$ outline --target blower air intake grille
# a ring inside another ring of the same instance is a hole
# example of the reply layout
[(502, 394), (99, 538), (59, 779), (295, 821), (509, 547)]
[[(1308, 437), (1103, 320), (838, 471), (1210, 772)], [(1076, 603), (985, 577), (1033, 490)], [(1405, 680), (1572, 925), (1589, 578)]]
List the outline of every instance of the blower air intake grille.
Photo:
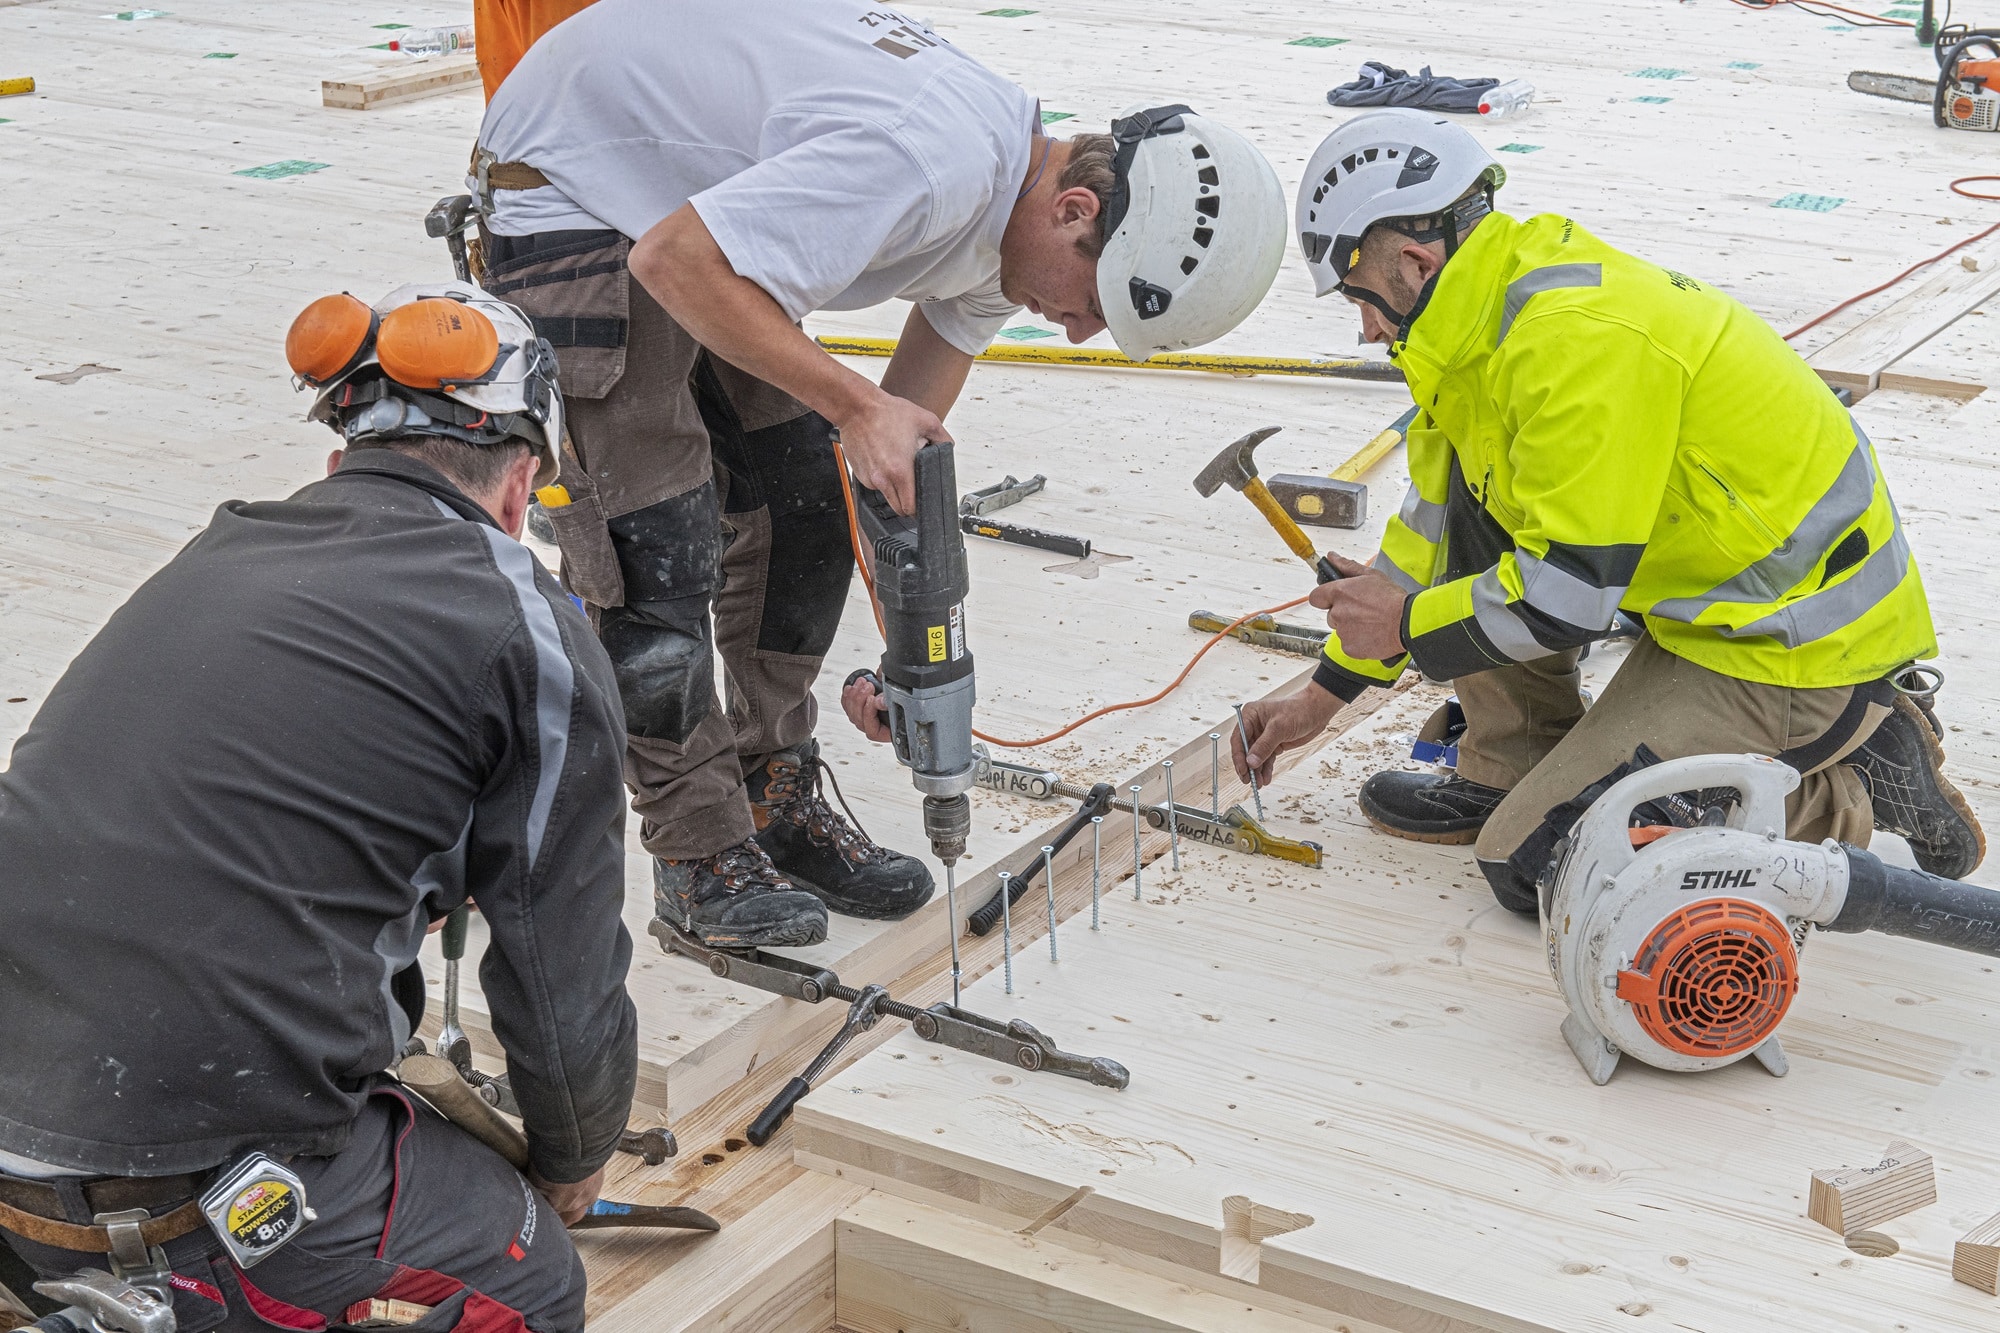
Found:
[(1685, 1056), (1708, 1058), (1737, 1056), (1755, 1048), (1775, 1032), (1798, 988), (1797, 955), (1790, 933), (1775, 914), (1755, 903), (1737, 899), (1711, 899), (1680, 908), (1660, 921), (1645, 939), (1632, 969), (1618, 973), (1616, 995), (1631, 1004), (1640, 1027), (1659, 1045)]

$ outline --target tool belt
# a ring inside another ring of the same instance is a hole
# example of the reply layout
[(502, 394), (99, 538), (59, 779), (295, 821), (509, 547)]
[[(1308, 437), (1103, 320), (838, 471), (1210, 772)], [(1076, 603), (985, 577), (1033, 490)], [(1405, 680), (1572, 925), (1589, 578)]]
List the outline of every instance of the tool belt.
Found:
[(492, 155), (476, 148), (468, 173), (478, 178), (482, 156), (486, 159), (485, 182), (490, 189), (522, 190), (546, 187), (552, 183), (541, 171), (524, 162), (512, 162), (502, 163), (492, 160)]
[(206, 1223), (197, 1198), (211, 1173), (203, 1172), (161, 1177), (63, 1178), (44, 1182), (0, 1175), (0, 1227), (34, 1242), (67, 1250), (104, 1254), (112, 1253), (112, 1242), (106, 1227), (87, 1222), (98, 1214), (140, 1209), (157, 1214), (140, 1225), (140, 1235), (146, 1246), (157, 1246), (190, 1233)]

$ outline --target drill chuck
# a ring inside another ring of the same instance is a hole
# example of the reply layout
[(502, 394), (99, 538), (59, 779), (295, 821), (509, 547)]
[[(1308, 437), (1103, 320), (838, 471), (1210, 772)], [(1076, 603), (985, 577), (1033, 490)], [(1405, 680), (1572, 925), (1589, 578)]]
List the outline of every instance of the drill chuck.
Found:
[(962, 792), (948, 797), (926, 796), (923, 803), (923, 817), (924, 827), (935, 857), (949, 866), (965, 854), (970, 830), (970, 798)]

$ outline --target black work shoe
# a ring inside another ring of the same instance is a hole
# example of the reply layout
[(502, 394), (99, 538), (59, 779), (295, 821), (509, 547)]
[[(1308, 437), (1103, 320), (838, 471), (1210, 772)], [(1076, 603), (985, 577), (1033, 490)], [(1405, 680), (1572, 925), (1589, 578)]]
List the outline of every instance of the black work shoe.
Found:
[(1862, 774), (1870, 794), (1875, 829), (1897, 833), (1907, 840), (1921, 869), (1951, 879), (1962, 879), (1979, 865), (1985, 853), (1984, 834), (1961, 792), (1942, 774), (1943, 750), (1934, 726), (1915, 702), (1899, 695), (1887, 717), (1848, 761)]
[(827, 936), (827, 913), (819, 899), (793, 885), (775, 869), (761, 844), (753, 837), (706, 858), (691, 860), (654, 859), (655, 915), (714, 948), (735, 949), (808, 946), (822, 942)]
[(758, 832), (755, 836), (780, 871), (800, 888), (816, 894), (833, 911), (865, 919), (898, 920), (910, 915), (930, 899), (934, 885), (928, 869), (916, 858), (880, 846), (828, 804), (820, 789), (827, 770), (815, 741), (808, 741), (794, 750), (773, 753), (745, 778)]
[(1474, 843), (1487, 819), (1507, 793), (1502, 790), (1473, 783), (1457, 776), (1405, 771), (1389, 771), (1373, 775), (1360, 788), (1358, 799), (1362, 812), (1376, 827), (1397, 837), (1437, 844), (1461, 845)]

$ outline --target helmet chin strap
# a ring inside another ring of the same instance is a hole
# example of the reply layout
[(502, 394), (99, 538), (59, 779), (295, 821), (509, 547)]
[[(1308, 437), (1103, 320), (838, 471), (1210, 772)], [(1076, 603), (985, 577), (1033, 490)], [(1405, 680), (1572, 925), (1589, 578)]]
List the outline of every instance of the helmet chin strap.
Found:
[[(1492, 192), (1490, 188), (1479, 197), (1460, 201), (1440, 214), (1436, 226), (1402, 234), (1420, 243), (1441, 239), (1444, 246), (1443, 262), (1448, 263), (1458, 250), (1460, 231), (1492, 210)], [(1375, 308), (1397, 328), (1395, 343), (1407, 342), (1415, 321), (1428, 306), (1443, 271), (1443, 263), (1422, 286), (1408, 312), (1398, 311), (1379, 293), (1343, 282), (1338, 289), (1344, 294), (1365, 302)]]

